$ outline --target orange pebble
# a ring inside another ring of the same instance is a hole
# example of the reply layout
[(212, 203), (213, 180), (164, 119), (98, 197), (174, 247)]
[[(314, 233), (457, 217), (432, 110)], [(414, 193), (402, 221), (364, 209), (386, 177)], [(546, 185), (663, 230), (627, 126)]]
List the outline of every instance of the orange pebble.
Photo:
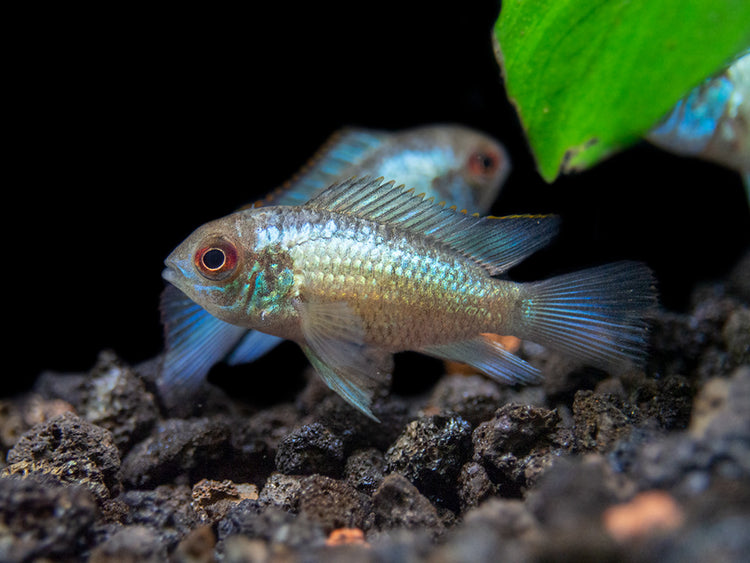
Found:
[(677, 528), (682, 524), (684, 517), (682, 510), (673, 498), (665, 492), (656, 490), (641, 493), (628, 502), (610, 507), (603, 514), (604, 525), (609, 534), (616, 540), (621, 542), (635, 539), (656, 531), (669, 531)]
[(357, 528), (341, 528), (332, 531), (326, 541), (326, 545), (331, 546), (354, 544), (369, 545), (365, 540), (363, 531)]
[(513, 336), (505, 336), (492, 334), (488, 333), (483, 334), (488, 337), (492, 340), (502, 345), (508, 352), (515, 353), (519, 349), (521, 344), (521, 340), (517, 337)]

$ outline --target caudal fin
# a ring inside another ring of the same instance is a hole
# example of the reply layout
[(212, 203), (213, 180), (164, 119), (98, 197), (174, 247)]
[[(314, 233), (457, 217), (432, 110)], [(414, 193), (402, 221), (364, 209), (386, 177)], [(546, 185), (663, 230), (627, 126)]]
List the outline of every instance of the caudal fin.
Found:
[(629, 362), (639, 365), (644, 363), (647, 355), (648, 325), (647, 319), (657, 302), (654, 276), (646, 265), (635, 262), (618, 262), (541, 281), (523, 285), (522, 313), (524, 330), (520, 336), (602, 368), (614, 368)]

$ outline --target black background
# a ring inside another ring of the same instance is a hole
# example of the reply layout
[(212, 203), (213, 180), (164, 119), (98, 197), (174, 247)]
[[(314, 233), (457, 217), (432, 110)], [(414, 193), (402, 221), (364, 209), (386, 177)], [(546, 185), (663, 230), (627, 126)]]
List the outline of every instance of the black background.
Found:
[(19, 18), (12, 52), (13, 70), (5, 83), (14, 100), (8, 107), (13, 126), (6, 192), (5, 284), (11, 333), (4, 387), (7, 392), (28, 385), (41, 370), (84, 371), (92, 366), (100, 349), (110, 348), (133, 364), (157, 354), (162, 345), (158, 308), (163, 258), (194, 228), (262, 195), (292, 175), (333, 131), (347, 125), (396, 130), (432, 122), (457, 122), (488, 132), (507, 146), (515, 168), (493, 210), (497, 213), (561, 213), (564, 226), (559, 240), (515, 271), (520, 280), (622, 258), (643, 259), (656, 271), (665, 307), (682, 309), (695, 282), (722, 276), (748, 245), (750, 217), (739, 176), (713, 164), (672, 156), (642, 142), (587, 172), (563, 177), (550, 186), (539, 178), (514, 111), (506, 98), (489, 36), (500, 6), (495, 1), (454, 3), (450, 10), (435, 4), (378, 3), (356, 4), (356, 10), (292, 6), (284, 2), (256, 9), (195, 8), (119, 9), (33, 13)]

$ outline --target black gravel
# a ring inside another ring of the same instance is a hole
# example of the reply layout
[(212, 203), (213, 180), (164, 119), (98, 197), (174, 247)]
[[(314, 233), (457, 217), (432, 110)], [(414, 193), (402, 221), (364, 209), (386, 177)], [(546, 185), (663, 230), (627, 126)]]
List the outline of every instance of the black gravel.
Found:
[[(0, 479), (0, 561), (374, 561), (748, 561), (750, 543), (750, 270), (746, 259), (726, 281), (699, 286), (686, 312), (661, 310), (653, 318), (651, 359), (645, 369), (613, 375), (581, 366), (526, 343), (519, 352), (546, 371), (548, 377), (540, 387), (506, 388), (478, 375), (445, 374), (418, 393), (392, 393), (379, 399), (374, 408), (380, 424), (359, 414), (330, 392), (307, 370), (308, 385), (290, 400), (268, 405), (231, 397), (212, 385), (188, 418), (165, 410), (151, 383), (155, 362), (132, 367), (106, 350), (88, 374), (42, 373), (32, 390), (0, 401), (0, 444), (5, 454)], [(403, 369), (419, 370), (418, 360)]]

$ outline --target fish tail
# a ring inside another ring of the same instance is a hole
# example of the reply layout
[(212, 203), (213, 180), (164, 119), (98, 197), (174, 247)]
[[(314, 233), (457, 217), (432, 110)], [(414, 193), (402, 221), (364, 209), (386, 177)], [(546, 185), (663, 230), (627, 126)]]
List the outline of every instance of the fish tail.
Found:
[(520, 313), (521, 318), (519, 336), (602, 368), (617, 368), (627, 364), (642, 365), (646, 360), (648, 337), (648, 316), (657, 304), (655, 281), (649, 267), (637, 262), (618, 262), (536, 282), (521, 285)]

